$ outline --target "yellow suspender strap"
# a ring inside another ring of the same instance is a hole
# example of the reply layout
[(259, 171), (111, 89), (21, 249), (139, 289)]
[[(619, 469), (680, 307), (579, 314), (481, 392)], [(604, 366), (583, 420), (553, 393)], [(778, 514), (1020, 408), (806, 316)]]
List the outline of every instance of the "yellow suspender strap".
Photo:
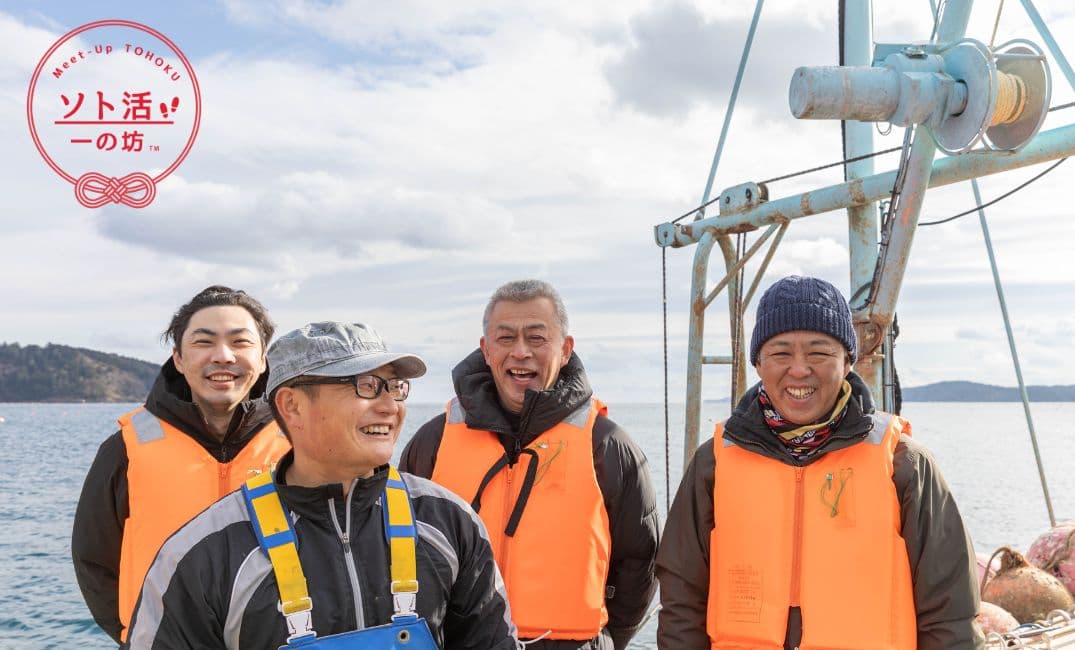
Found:
[(412, 508), (406, 485), (395, 467), (389, 465), (389, 476), (385, 487), (383, 512), (385, 536), (390, 549), (390, 558), (391, 592), (393, 596), (395, 613), (392, 618), (415, 615), (415, 605), (418, 588), (416, 560), (416, 549), (417, 531)]
[[(281, 611), (286, 616), (311, 611), (312, 603), (298, 557), (294, 529), (277, 493), (270, 473), (262, 473), (251, 478), (243, 486), (242, 490), (260, 546), (267, 554), (273, 567), (281, 597)], [(394, 603), (394, 619), (401, 616), (416, 616), (416, 600), (418, 589), (416, 558), (417, 531), (410, 500), (405, 483), (395, 467), (390, 466), (383, 499), (384, 527), (391, 558), (391, 591)], [(304, 627), (311, 632), (308, 621), (290, 630), (293, 635), (301, 635)]]
[(271, 473), (264, 472), (247, 480), (242, 488), (253, 527), (261, 547), (269, 557), (275, 574), (281, 598), (281, 611), (285, 616), (312, 609), (312, 602), (308, 593), (307, 583), (298, 558), (295, 535), (291, 520), (286, 512), (276, 491)]

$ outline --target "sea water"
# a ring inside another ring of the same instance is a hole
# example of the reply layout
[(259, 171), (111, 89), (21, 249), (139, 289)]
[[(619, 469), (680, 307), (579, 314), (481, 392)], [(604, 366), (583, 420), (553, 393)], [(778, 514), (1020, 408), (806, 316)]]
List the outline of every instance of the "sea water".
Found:
[[(70, 560), (71, 525), (82, 482), (101, 441), (116, 430), (115, 418), (137, 405), (109, 404), (0, 404), (0, 618), (0, 648), (113, 647), (109, 638), (95, 626), (78, 590)], [(1048, 517), (1022, 407), (1017, 403), (908, 403), (903, 414), (914, 424), (914, 436), (933, 452), (952, 490), (979, 551), (988, 552), (1005, 543), (1024, 550), (1048, 526)], [(629, 432), (647, 454), (663, 523), (667, 484), (674, 495), (682, 469), (683, 405), (669, 407), (671, 437), (667, 444), (670, 471), (666, 474), (665, 408), (662, 404), (611, 404), (609, 416)], [(1057, 519), (1075, 519), (1075, 436), (1070, 423), (1075, 421), (1075, 403), (1036, 403), (1033, 412), (1044, 467)], [(397, 453), (421, 423), (442, 411), (443, 405), (411, 404)], [(702, 430), (710, 433), (715, 422), (727, 416), (727, 403), (705, 403)], [(655, 648), (656, 616), (633, 640), (631, 649)]]

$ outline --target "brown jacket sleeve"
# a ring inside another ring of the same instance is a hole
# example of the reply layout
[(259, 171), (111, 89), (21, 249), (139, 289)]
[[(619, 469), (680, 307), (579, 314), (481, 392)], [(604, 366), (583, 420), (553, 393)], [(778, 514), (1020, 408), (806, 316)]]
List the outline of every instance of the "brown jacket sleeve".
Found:
[(904, 435), (895, 450), (893, 479), (901, 504), (901, 534), (906, 544), (912, 577), (917, 621), (919, 650), (984, 648), (984, 638), (975, 621), (979, 605), (976, 562), (971, 540), (950, 490), (928, 449)]
[(709, 585), (709, 552), (710, 534), (714, 526), (713, 503), (714, 465), (713, 438), (698, 447), (684, 474), (669, 513), (657, 555), (656, 569), (659, 582), (662, 608), (659, 614), (657, 638), (659, 648), (690, 650), (708, 648), (710, 644), (706, 630), (706, 615)]

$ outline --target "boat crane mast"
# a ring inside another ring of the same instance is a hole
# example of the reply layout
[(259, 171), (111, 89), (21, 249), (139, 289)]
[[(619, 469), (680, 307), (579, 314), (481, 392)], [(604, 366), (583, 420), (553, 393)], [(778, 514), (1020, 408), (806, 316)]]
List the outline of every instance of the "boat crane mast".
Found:
[[(794, 220), (833, 210), (848, 209), (849, 225), (851, 308), (860, 346), (855, 368), (888, 410), (893, 408), (891, 368), (885, 373), (886, 346), (926, 189), (1075, 155), (1075, 124), (1037, 133), (1048, 110), (1051, 80), (1043, 51), (1030, 41), (1020, 40), (993, 47), (964, 37), (974, 0), (946, 0), (929, 44), (873, 44), (869, 0), (843, 0), (842, 66), (798, 68), (793, 76), (789, 97), (793, 114), (802, 119), (843, 119), (845, 156), (856, 159), (873, 153), (872, 121), (908, 127), (899, 169), (875, 174), (871, 158), (848, 162), (845, 182), (770, 201), (765, 183), (743, 183), (720, 192), (717, 216), (705, 216), (713, 180), (764, 0), (758, 0), (703, 199), (691, 223), (667, 222), (655, 227), (655, 241), (662, 248), (696, 245), (691, 284), (685, 425), (684, 468), (699, 444), (703, 364), (732, 365), (732, 405), (745, 393), (746, 354), (741, 319), (784, 233)], [(703, 347), (706, 307), (726, 288), (730, 307), (732, 349), (729, 355), (704, 355)], [(1030, 0), (1021, 2), (1074, 89), (1075, 77)], [(727, 274), (711, 289), (707, 289), (708, 260), (715, 244), (721, 247)], [(744, 292), (743, 267), (772, 238), (749, 289)], [(766, 229), (749, 249), (736, 245), (731, 236)], [(890, 200), (885, 220), (881, 221), (875, 203)], [(938, 147), (950, 156), (933, 161)]]

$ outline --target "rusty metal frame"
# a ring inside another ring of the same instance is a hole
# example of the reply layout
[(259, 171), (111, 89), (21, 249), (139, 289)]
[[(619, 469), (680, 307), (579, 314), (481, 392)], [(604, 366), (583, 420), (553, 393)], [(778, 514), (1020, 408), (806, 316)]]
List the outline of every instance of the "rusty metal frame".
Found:
[[(846, 182), (772, 201), (763, 201), (728, 214), (700, 218), (687, 224), (664, 223), (655, 228), (655, 237), (659, 246), (678, 247), (697, 244), (692, 277), (688, 350), (684, 464), (688, 463), (698, 443), (701, 410), (702, 366), (708, 363), (730, 363), (737, 373), (732, 379), (732, 403), (741, 395), (745, 382), (745, 353), (742, 339), (728, 355), (704, 355), (705, 308), (724, 289), (728, 290), (732, 332), (737, 308), (735, 297), (742, 293), (737, 274), (779, 225), (779, 231), (742, 305), (748, 305), (789, 223), (796, 219), (833, 210), (848, 209), (853, 317), (861, 346), (856, 370), (877, 395), (883, 395), (883, 343), (892, 322), (926, 189), (1075, 155), (1075, 124), (1039, 134), (1019, 152), (1001, 155), (991, 152), (972, 152), (935, 161), (936, 144), (926, 129), (919, 129), (909, 147), (894, 217), (883, 251), (878, 255), (874, 203), (890, 196), (897, 181), (897, 170), (875, 174), (865, 167), (849, 168)], [(949, 43), (962, 39), (974, 0), (947, 0), (937, 31), (937, 43)], [(727, 273), (713, 290), (706, 292), (709, 259), (714, 245), (720, 245)], [(767, 233), (740, 260), (729, 235), (753, 231), (769, 225)], [(869, 39), (870, 12), (859, 9), (847, 21)], [(868, 153), (873, 144), (859, 135), (847, 154)], [(868, 277), (872, 281), (870, 293), (862, 303), (857, 298)], [(855, 64), (864, 52), (856, 53)]]

